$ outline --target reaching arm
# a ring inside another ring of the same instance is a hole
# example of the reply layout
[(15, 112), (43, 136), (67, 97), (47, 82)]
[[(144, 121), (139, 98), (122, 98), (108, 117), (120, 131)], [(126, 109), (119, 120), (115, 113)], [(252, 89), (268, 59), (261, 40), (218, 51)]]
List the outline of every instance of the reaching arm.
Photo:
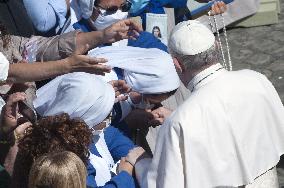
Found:
[(63, 60), (52, 61), (41, 63), (37, 62), (32, 64), (24, 63), (10, 64), (8, 75), (7, 82), (12, 83), (18, 83), (42, 80), (55, 77), (66, 73), (73, 72), (84, 72), (96, 74), (100, 75), (104, 75), (105, 72), (108, 72), (112, 69), (108, 66), (101, 64), (106, 62), (106, 60), (102, 58), (93, 58), (88, 56), (75, 54)]
[(120, 40), (129, 38), (134, 39), (137, 37), (142, 30), (142, 26), (138, 24), (132, 19), (126, 19), (115, 23), (112, 25), (101, 31), (83, 32), (77, 31), (63, 34), (54, 38), (41, 38), (42, 41), (38, 44), (39, 50), (37, 56), (37, 60), (49, 61), (50, 60), (57, 60), (68, 56), (75, 51), (84, 47), (88, 44), (89, 46), (83, 53), (100, 45), (107, 43), (112, 43)]

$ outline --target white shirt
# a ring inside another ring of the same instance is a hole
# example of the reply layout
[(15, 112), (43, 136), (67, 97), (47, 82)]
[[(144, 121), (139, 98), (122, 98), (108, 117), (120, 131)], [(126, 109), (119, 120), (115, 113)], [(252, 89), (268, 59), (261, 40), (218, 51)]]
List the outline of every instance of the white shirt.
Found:
[[(8, 76), (9, 64), (9, 63), (5, 56), (0, 52), (0, 84), (1, 82), (6, 80)], [(0, 96), (0, 113), (2, 109), (2, 108), (5, 104), (5, 102)]]
[(3, 80), (4, 81), (7, 79), (8, 75), (9, 66), (9, 62), (5, 56), (0, 52), (0, 84)]
[(146, 177), (143, 182), (142, 187), (155, 188), (169, 188), (176, 187), (181, 188), (185, 187), (190, 188), (209, 188), (227, 186), (236, 187), (242, 185), (246, 185), (262, 174), (276, 165), (284, 151), (284, 109), (280, 99), (276, 91), (270, 82), (262, 74), (249, 70), (245, 70), (228, 72), (224, 69), (218, 69), (222, 66), (218, 64), (208, 68), (197, 75), (190, 83), (188, 87), (192, 90), (192, 94), (165, 122), (160, 130), (153, 159)]

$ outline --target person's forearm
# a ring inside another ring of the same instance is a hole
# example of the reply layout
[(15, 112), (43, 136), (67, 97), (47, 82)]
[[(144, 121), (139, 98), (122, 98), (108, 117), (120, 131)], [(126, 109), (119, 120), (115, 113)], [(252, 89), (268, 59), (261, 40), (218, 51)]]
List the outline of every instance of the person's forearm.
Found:
[(40, 63), (38, 62), (31, 64), (26, 63), (22, 63), (10, 64), (7, 81), (9, 83), (21, 83), (26, 82), (37, 81), (55, 77), (66, 73), (70, 72), (70, 68), (68, 62), (67, 64), (66, 59), (62, 59), (64, 60), (53, 61)]
[(76, 49), (80, 49), (84, 47), (87, 43), (89, 45), (89, 49), (88, 50), (92, 49), (104, 43), (104, 35), (102, 31), (93, 31), (91, 32), (81, 32), (77, 34), (76, 41)]

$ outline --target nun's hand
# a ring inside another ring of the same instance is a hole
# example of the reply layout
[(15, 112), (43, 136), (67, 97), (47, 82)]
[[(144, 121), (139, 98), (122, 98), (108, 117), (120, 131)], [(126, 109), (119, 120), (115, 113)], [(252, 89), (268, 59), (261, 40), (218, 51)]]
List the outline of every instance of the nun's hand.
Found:
[(169, 117), (170, 116), (172, 112), (171, 110), (164, 107), (160, 107), (156, 109), (151, 112), (154, 117), (149, 123), (150, 126), (155, 127), (160, 125), (164, 123), (165, 119)]
[(117, 98), (117, 102), (120, 101), (122, 101), (127, 99), (127, 96), (126, 96), (122, 94), (130, 92), (131, 88), (128, 86), (124, 80), (113, 80), (109, 82), (113, 87), (115, 91), (115, 97)]
[(222, 1), (218, 1), (214, 2), (214, 3), (211, 8), (210, 14), (212, 15), (216, 15), (224, 13), (227, 9), (227, 5)]
[(122, 20), (115, 23), (103, 30), (104, 39), (104, 43), (111, 43), (124, 39), (129, 39), (127, 38), (136, 39), (139, 35), (139, 31), (140, 33), (143, 29), (142, 30), (142, 25), (138, 23), (134, 20), (130, 19), (124, 19), (126, 20)]
[(102, 58), (98, 58), (92, 57), (85, 55), (80, 55), (85, 52), (89, 47), (88, 45), (85, 46), (81, 48), (83, 49), (79, 49), (73, 54), (69, 57), (65, 59), (66, 63), (69, 67), (67, 70), (69, 71), (67, 72), (85, 72), (93, 74), (101, 75), (105, 75), (105, 73), (107, 73), (111, 71), (111, 67), (110, 67), (104, 64), (108, 61), (106, 59)]
[(143, 158), (149, 157), (151, 156), (148, 156), (144, 149), (141, 147), (136, 147), (132, 149), (131, 149), (127, 155), (126, 157), (126, 161), (127, 161), (134, 166), (135, 166), (136, 162), (137, 162)]
[(134, 109), (127, 115), (125, 119), (124, 119), (130, 129), (145, 129), (151, 126), (150, 124), (148, 123), (152, 121), (154, 117), (152, 113), (148, 110), (140, 109)]
[(119, 173), (123, 171), (125, 171), (130, 175), (132, 176), (133, 174), (134, 167), (131, 163), (127, 161), (125, 157), (122, 157), (119, 164), (118, 171)]

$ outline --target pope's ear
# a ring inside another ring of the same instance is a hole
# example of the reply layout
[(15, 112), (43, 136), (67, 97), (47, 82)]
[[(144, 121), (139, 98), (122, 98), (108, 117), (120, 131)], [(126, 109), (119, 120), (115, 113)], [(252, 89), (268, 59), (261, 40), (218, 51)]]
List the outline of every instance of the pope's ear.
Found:
[(184, 70), (184, 66), (179, 62), (177, 58), (173, 58), (173, 62), (175, 66), (176, 70), (178, 73), (182, 73)]

